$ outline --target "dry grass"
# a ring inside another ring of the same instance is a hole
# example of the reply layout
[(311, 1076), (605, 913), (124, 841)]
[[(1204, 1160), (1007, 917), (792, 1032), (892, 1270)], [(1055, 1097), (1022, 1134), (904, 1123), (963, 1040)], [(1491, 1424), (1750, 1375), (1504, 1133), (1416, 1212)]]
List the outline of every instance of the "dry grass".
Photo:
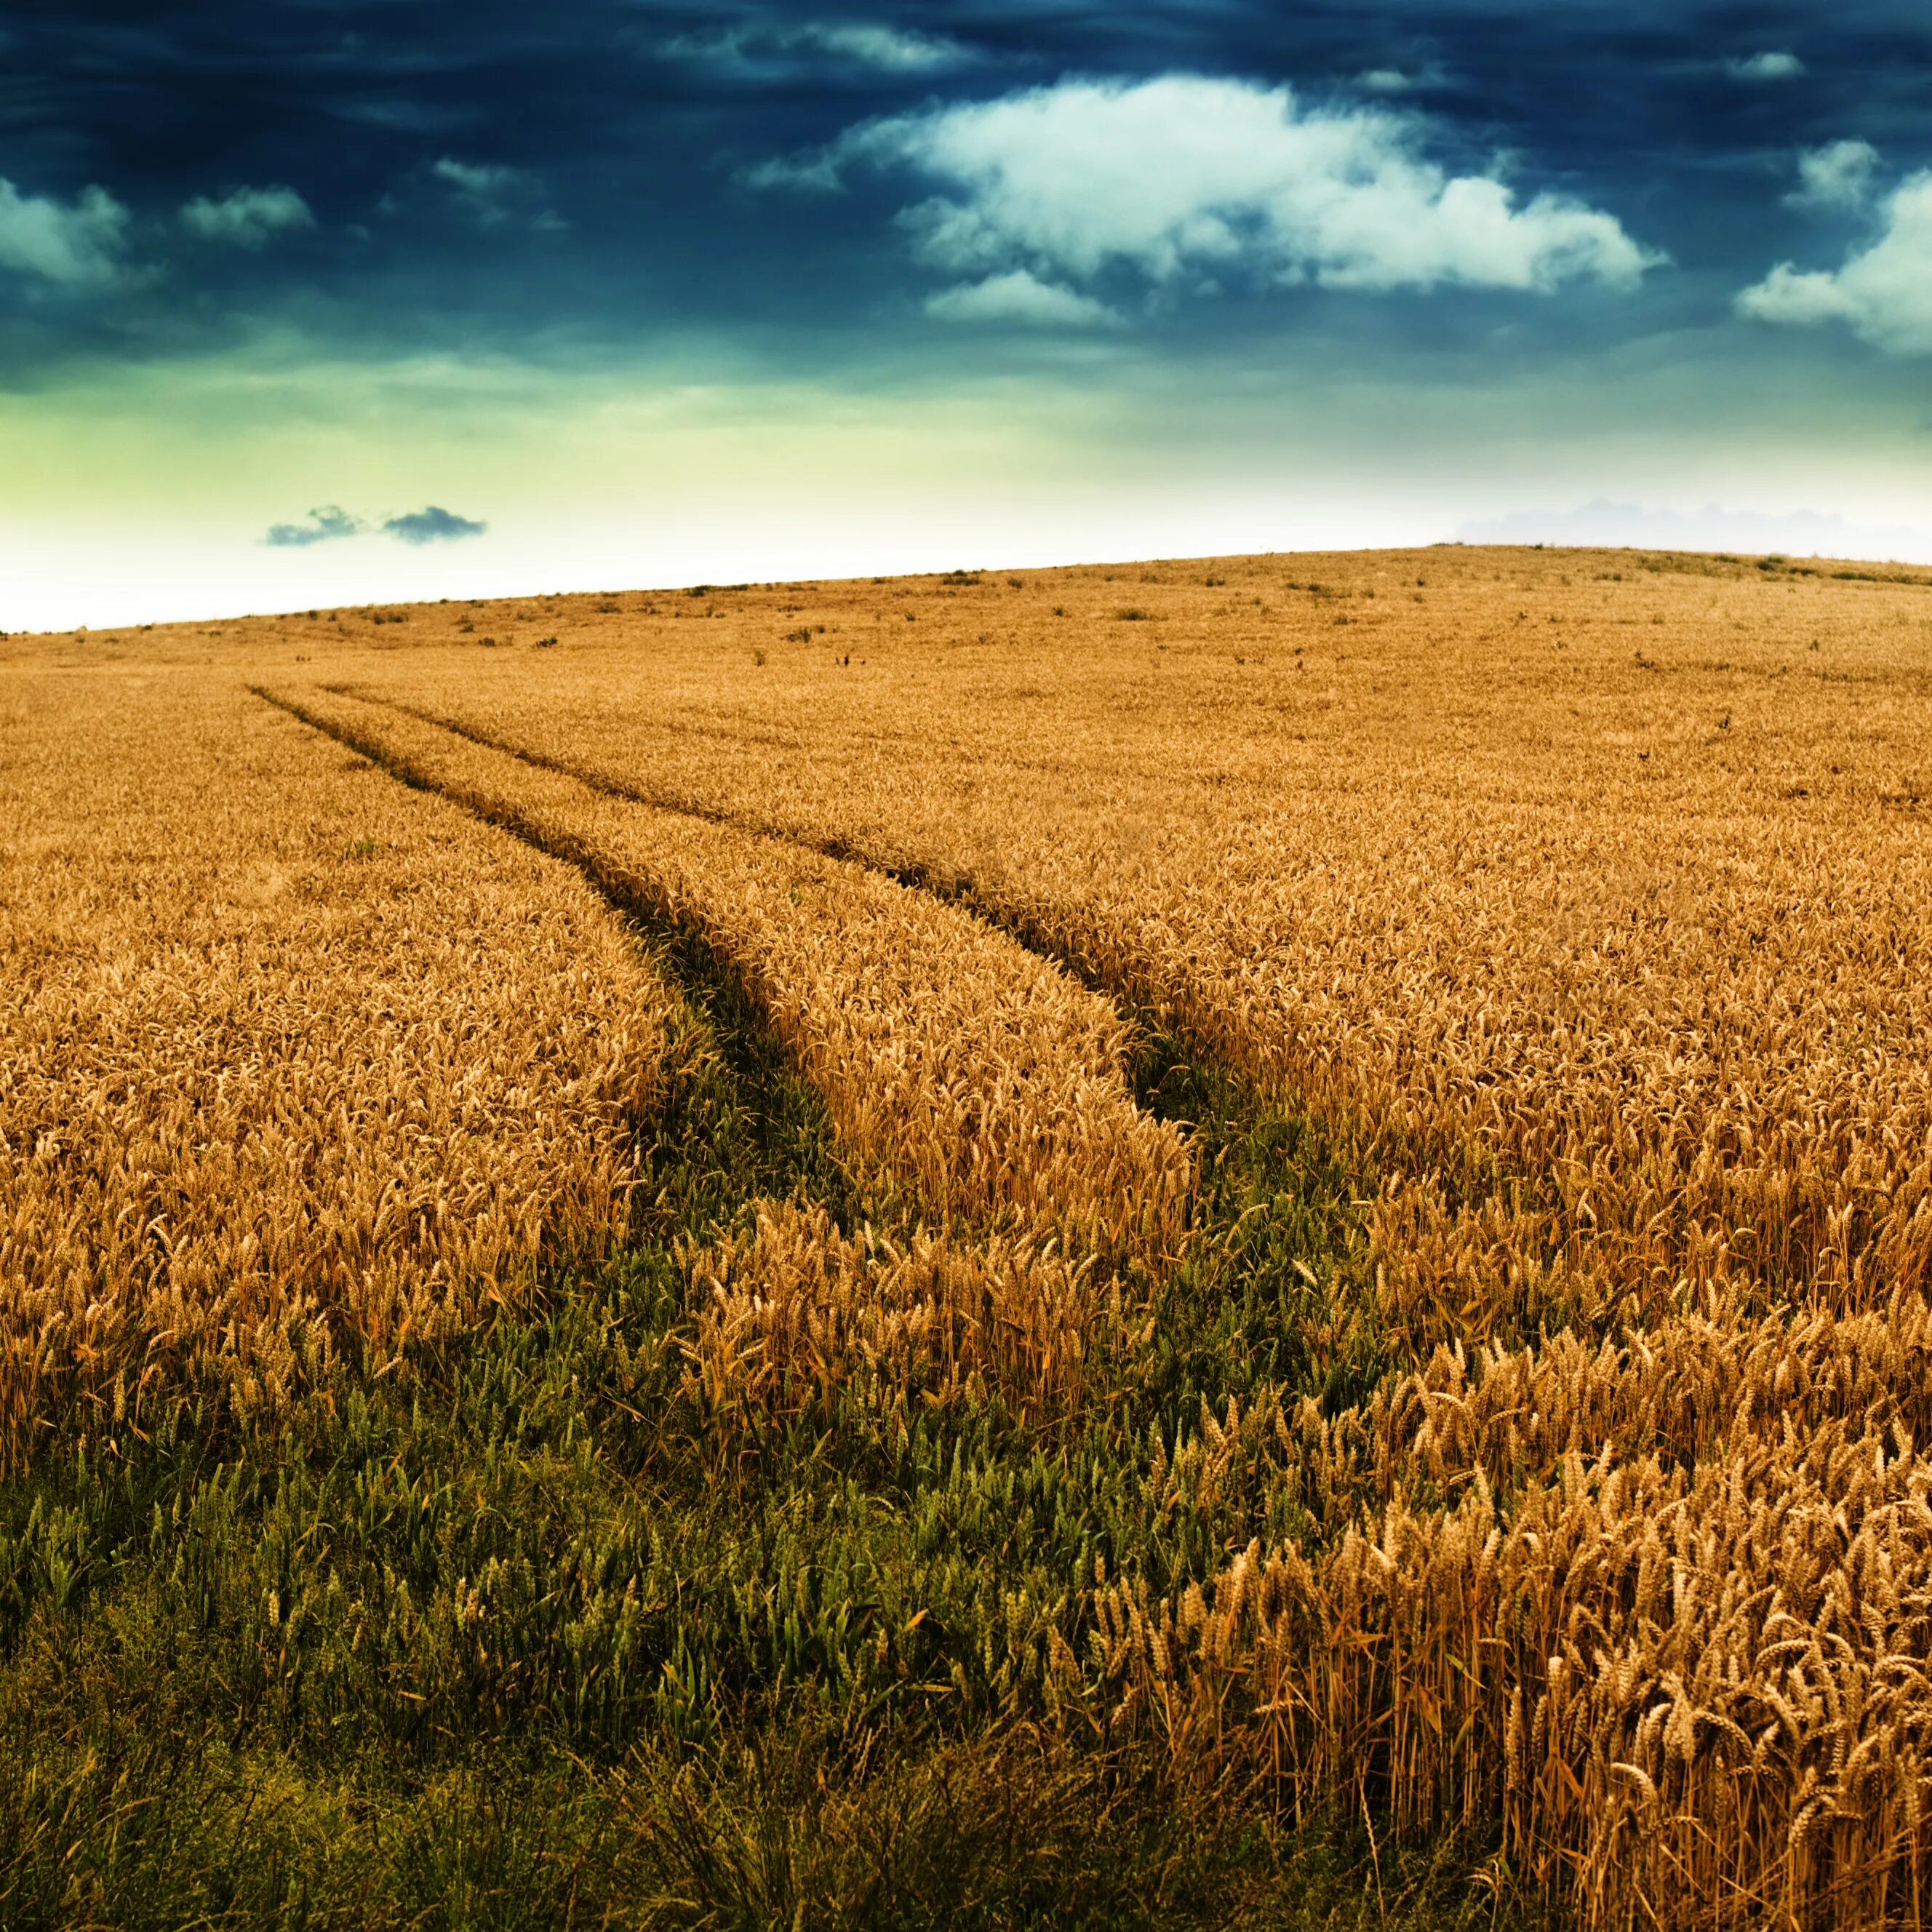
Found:
[(376, 1370), (408, 1340), (468, 1321), (490, 1298), (512, 1294), (546, 1242), (608, 1239), (622, 1226), (632, 1114), (647, 1100), (663, 1040), (662, 994), (609, 911), (569, 869), (506, 843), (441, 802), (416, 796), (218, 676), (13, 670), (0, 688), (0, 1453), (10, 1460), (77, 1398), (99, 1403), (104, 1425), (142, 1424), (154, 1402), (214, 1378), (246, 1405), (277, 1404), (352, 1345)]

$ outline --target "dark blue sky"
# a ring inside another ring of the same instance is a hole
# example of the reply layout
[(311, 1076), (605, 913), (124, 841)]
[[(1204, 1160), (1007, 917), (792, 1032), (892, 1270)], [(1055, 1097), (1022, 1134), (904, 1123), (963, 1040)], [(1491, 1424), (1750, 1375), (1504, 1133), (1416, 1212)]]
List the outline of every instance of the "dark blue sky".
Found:
[[(1219, 514), (1234, 542), (1334, 537), (1317, 509), (1346, 499), (1359, 541), (1418, 535), (1432, 512), (1555, 516), (1592, 500), (1844, 518), (1846, 532), (1919, 528), (1932, 292), (1932, 22), (1922, 5), (1151, 4), (729, 8), (620, 4), (220, 0), (196, 6), (0, 7), (0, 429), (46, 486), (0, 485), (0, 537), (32, 552), (56, 524), (71, 542), (165, 525), (174, 549), (248, 540), (251, 584), (295, 569), (598, 568), (625, 528), (676, 529), (638, 560), (660, 576), (716, 551), (717, 519), (738, 505), (734, 554), (755, 563), (759, 518), (786, 568), (832, 496), (848, 536), (891, 505), (880, 556), (962, 526), (1001, 541), (998, 505), (1056, 482), (1069, 546), (1157, 542), (1205, 548)], [(398, 550), (382, 532), (433, 494), (460, 536)], [(261, 543), (314, 507), (340, 511), (309, 544)], [(824, 470), (788, 518), (781, 478), (818, 448)], [(581, 439), (578, 471), (538, 451), (544, 424)], [(862, 568), (856, 540), (826, 556)]]

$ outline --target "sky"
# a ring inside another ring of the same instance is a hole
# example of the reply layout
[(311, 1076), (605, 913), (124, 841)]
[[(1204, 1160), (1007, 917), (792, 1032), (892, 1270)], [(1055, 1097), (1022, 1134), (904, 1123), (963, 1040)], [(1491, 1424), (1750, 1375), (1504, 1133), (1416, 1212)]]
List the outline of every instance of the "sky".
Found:
[(1918, 1), (1549, 1), (1111, 0), (808, 7), (656, 4), (653, 0), (125, 0), (0, 7), (0, 632), (431, 597), (1450, 541), (1594, 542), (1932, 559), (1932, 16)]

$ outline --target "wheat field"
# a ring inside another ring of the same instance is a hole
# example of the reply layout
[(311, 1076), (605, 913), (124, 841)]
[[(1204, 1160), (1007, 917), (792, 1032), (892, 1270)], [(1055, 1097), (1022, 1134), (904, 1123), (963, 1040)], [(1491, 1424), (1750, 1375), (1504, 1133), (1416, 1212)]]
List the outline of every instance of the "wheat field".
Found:
[(488, 1298), (512, 1294), (544, 1241), (608, 1242), (620, 1232), (632, 1156), (626, 1122), (648, 1101), (665, 1040), (663, 999), (592, 891), (569, 869), (490, 837), (458, 811), (408, 793), (204, 668), (166, 674), (15, 663), (5, 678), (4, 1006), (0, 1006), (0, 1443), (14, 1460), (76, 1400), (133, 1426), (207, 1373), (232, 1383), (241, 1401), (278, 1406), (352, 1343), (374, 1373), (408, 1340), (466, 1323)]
[[(1167, 1810), (1292, 1834), (1358, 1831), (1384, 1916), (1384, 1852), (1454, 1843), (1468, 1911), (1617, 1927), (1919, 1924), (1932, 1869), (1932, 573), (1789, 559), (1447, 548), (388, 607), (1, 642), (0, 1388), (18, 1497), (48, 1464), (194, 1423), (283, 1442), (379, 1386), (434, 1406), (448, 1342), (496, 1348), (647, 1254), (661, 1289), (608, 1288), (551, 1459), (604, 1499), (596, 1562), (575, 1502), (554, 1594), (422, 1539), (386, 1682), (554, 1728), (574, 1763), (674, 1735), (679, 1766), (754, 1722), (832, 1722), (877, 1736), (1027, 1737), (1056, 1766), (1138, 1766)], [(651, 1923), (718, 1923), (719, 1858), (650, 1826)], [(21, 1504), (0, 1521), (0, 1634), (56, 1626), (50, 1603)], [(744, 1854), (735, 1894), (808, 1918), (802, 1836), (782, 1866)], [(322, 1630), (345, 1586), (322, 1558), (274, 1588)]]

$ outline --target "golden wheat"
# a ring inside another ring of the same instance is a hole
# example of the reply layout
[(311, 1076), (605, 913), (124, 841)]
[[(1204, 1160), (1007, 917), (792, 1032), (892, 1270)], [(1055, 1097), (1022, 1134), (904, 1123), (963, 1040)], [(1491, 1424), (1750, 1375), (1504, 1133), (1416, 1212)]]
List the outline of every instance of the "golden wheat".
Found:
[(1000, 1384), (1032, 1413), (1081, 1389), (1098, 1284), (1054, 1234), (1159, 1262), (1176, 1246), (1190, 1183), (1184, 1150), (1132, 1108), (1114, 1012), (944, 900), (958, 898), (1132, 1003), (1168, 1014), (1240, 1072), (1320, 1112), (1382, 1168), (1370, 1216), (1384, 1328), (1406, 1346), (1404, 1366), (1358, 1408), (1336, 1415), (1270, 1390), (1154, 1448), (1149, 1498), (1309, 1524), (1306, 1543), (1252, 1544), (1205, 1584), (1162, 1594), (1139, 1577), (1082, 1579), (1095, 1629), (1084, 1655), (1058, 1642), (1048, 1690), (1065, 1723), (1163, 1738), (1179, 1765), (1260, 1775), (1289, 1804), (1498, 1831), (1507, 1864), (1601, 1926), (1918, 1923), (1927, 1886), (1932, 1752), (1932, 722), (1923, 657), (1932, 579), (1733, 560), (1449, 550), (1079, 571), (420, 610), (406, 632), (293, 619), (62, 646), (77, 663), (134, 656), (182, 677), (201, 656), (272, 683), (332, 728), (701, 932), (746, 976), (827, 1100), (842, 1136), (945, 1225), (901, 1244), (766, 1203), (754, 1228), (686, 1256), (697, 1310), (692, 1376), (710, 1402), (792, 1415), (833, 1384), (896, 1404)]
[[(761, 1203), (752, 1232), (682, 1257), (693, 1286), (697, 1330), (692, 1365), (707, 1402), (714, 1408), (752, 1407), (769, 1414), (797, 1414), (830, 1388), (856, 1394), (894, 1412), (920, 1399), (937, 1402), (1000, 1392), (1027, 1420), (1076, 1398), (1096, 1331), (1092, 1256), (1072, 1261), (1050, 1238), (965, 1244), (920, 1229), (902, 1246), (868, 1228), (854, 1238), (843, 1235), (823, 1210)], [(1118, 1285), (1106, 1311), (1119, 1328)]]
[(827, 1100), (838, 1132), (860, 1156), (902, 1180), (929, 1216), (1033, 1228), (1062, 1228), (1112, 1252), (1156, 1257), (1175, 1241), (1191, 1181), (1180, 1138), (1139, 1112), (1122, 1072), (1126, 1033), (1116, 1010), (979, 920), (861, 867), (776, 840), (609, 796), (392, 710), (323, 690), (291, 694), (302, 713), (424, 781), (574, 856), (618, 890), (700, 930), (751, 988)]
[(115, 1424), (205, 1372), (218, 1375), (244, 1402), (278, 1402), (333, 1349), (352, 1340), (380, 1366), (409, 1336), (443, 1330), (517, 1285), (547, 1240), (607, 1238), (622, 1226), (632, 1113), (647, 1102), (662, 1043), (663, 995), (607, 909), (568, 869), (500, 841), (443, 803), (416, 796), (219, 676), (189, 672), (165, 680), (14, 668), (0, 688), (0, 1450), (11, 1456), (76, 1396), (92, 1397)]
[(1925, 581), (1836, 583), (1821, 572), (1624, 554), (1432, 552), (1254, 560), (1122, 574), (1063, 571), (1005, 580), (794, 587), (578, 620), (554, 654), (416, 652), (370, 660), (364, 686), (646, 795), (775, 829), (959, 888), (1142, 1004), (1172, 1010), (1234, 1064), (1379, 1136), (1392, 1171), (1376, 1223), (1394, 1301), (1419, 1344), (1535, 1322), (1546, 1310), (1654, 1308), (1679, 1278), (1810, 1287), (1866, 1302), (1932, 1280), (1932, 1000), (1924, 963), (1932, 950), (1932, 735), (1918, 655), (1930, 603)]
[(1915, 1915), (1932, 1867), (1922, 1820), (1932, 1788), (1932, 1461), (1895, 1438), (1833, 1421), (1804, 1436), (1751, 1439), (1690, 1475), (1658, 1461), (1564, 1459), (1557, 1480), (1519, 1495), (1505, 1515), (1480, 1472), (1453, 1508), (1420, 1512), (1399, 1502), (1314, 1557), (1252, 1545), (1206, 1589), (1152, 1602), (1142, 1586), (1103, 1586), (1093, 1658), (1062, 1658), (1063, 1699), (1102, 1699), (1100, 1720), (1117, 1732), (1150, 1726), (1186, 1764), (1230, 1761), (1273, 1780), (1292, 1801), (1387, 1810), (1400, 1826), (1478, 1825), (1500, 1814), (1511, 1862), (1572, 1901), (1590, 1924), (1880, 1924)]

